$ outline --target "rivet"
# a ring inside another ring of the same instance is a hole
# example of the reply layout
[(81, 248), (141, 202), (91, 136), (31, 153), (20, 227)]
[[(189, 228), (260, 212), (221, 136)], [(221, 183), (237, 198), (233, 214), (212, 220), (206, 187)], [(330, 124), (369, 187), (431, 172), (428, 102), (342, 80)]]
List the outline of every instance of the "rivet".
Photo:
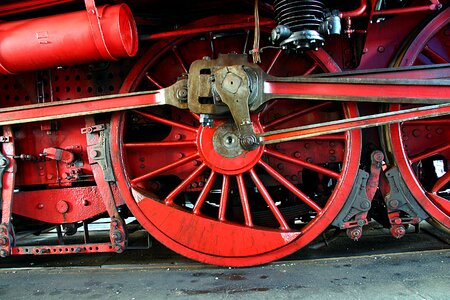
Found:
[(66, 202), (67, 201), (61, 200), (57, 202), (57, 206), (56, 207), (58, 212), (62, 214), (66, 213), (68, 211), (69, 207), (68, 203)]

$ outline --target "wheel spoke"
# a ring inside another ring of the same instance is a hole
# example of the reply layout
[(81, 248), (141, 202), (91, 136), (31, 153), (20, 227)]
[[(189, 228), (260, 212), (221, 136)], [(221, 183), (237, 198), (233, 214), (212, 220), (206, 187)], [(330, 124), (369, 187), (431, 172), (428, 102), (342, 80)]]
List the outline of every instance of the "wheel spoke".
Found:
[(194, 119), (198, 121), (200, 120), (200, 116), (199, 115), (194, 113), (190, 111), (189, 112)]
[(313, 111), (329, 105), (333, 103), (331, 102), (323, 102), (316, 105), (305, 108), (301, 108), (301, 109), (288, 114), (280, 118), (274, 120), (262, 126), (266, 131), (270, 128), (274, 128), (273, 127), (304, 115)]
[(146, 78), (159, 89), (163, 89), (164, 87), (163, 85), (159, 83), (156, 79), (151, 76), (150, 74), (146, 73)]
[(285, 161), (289, 162), (320, 173), (336, 179), (340, 179), (340, 174), (333, 171), (317, 165), (309, 163), (305, 161), (295, 158), (289, 156), (281, 153), (280, 152), (267, 149), (265, 149), (265, 153), (269, 155)]
[(196, 214), (200, 214), (200, 210), (207, 197), (216, 178), (217, 174), (215, 171), (211, 170), (211, 173), (204, 187), (199, 196), (195, 205), (193, 209), (193, 213)]
[(410, 162), (413, 163), (417, 162), (421, 160), (431, 156), (447, 150), (450, 149), (450, 143), (447, 143), (447, 144), (432, 148), (415, 156), (410, 158)]
[(302, 75), (305, 76), (310, 75), (318, 66), (317, 62), (313, 62), (315, 63)]
[(172, 52), (173, 52), (175, 56), (178, 61), (184, 72), (184, 73), (188, 73), (188, 70), (185, 63), (180, 54), (176, 46), (172, 48)]
[(323, 209), (314, 202), (306, 195), (295, 187), (292, 183), (285, 179), (284, 177), (262, 160), (261, 159), (258, 163), (274, 178), (280, 183), (284, 186), (312, 209), (319, 213), (320, 213)]
[(448, 63), (448, 61), (427, 45), (426, 45), (421, 53), (430, 59), (434, 64), (444, 64)]
[(220, 197), (219, 212), (219, 220), (221, 221), (225, 221), (227, 201), (228, 201), (229, 181), (229, 175), (225, 175), (224, 173), (223, 177), (221, 199)]
[(191, 161), (196, 159), (200, 157), (198, 153), (193, 153), (195, 154), (186, 157), (176, 162), (170, 164), (139, 177), (135, 178), (131, 180), (131, 183), (134, 184), (144, 181), (152, 177), (160, 174), (173, 169), (180, 166), (190, 162)]
[(268, 67), (265, 71), (267, 74), (270, 74), (271, 71), (278, 59), (282, 52), (281, 48), (280, 50), (279, 48), (278, 50), (272, 59)]
[(197, 128), (183, 124), (177, 122), (162, 118), (152, 114), (139, 111), (137, 111), (135, 110), (134, 112), (146, 118), (159, 122), (164, 124), (182, 129), (193, 132), (197, 132)]
[(203, 163), (192, 173), (165, 198), (165, 202), (168, 206), (173, 204), (173, 200), (193, 181), (199, 176), (201, 175), (201, 174), (206, 168), (207, 167), (205, 163)]
[(254, 170), (255, 169), (251, 169), (250, 172), (251, 177), (257, 188), (261, 194), (263, 198), (269, 207), (271, 211), (279, 223), (280, 224), (280, 228), (284, 230), (290, 230), (290, 229), (287, 223), (279, 210), (275, 204), (275, 203)]
[(253, 227), (252, 217), (251, 215), (249, 203), (244, 180), (242, 174), (238, 174), (240, 175), (236, 175), (237, 182), (241, 201), (245, 220), (245, 224), (250, 227)]
[(124, 143), (123, 146), (127, 148), (145, 148), (160, 147), (164, 147), (195, 146), (197, 141), (193, 140), (187, 140), (185, 141), (177, 141), (157, 142), (150, 142), (130, 143)]
[(447, 184), (450, 180), (450, 172), (448, 172), (443, 175), (443, 176), (439, 178), (432, 188), (431, 191), (431, 193), (435, 194)]

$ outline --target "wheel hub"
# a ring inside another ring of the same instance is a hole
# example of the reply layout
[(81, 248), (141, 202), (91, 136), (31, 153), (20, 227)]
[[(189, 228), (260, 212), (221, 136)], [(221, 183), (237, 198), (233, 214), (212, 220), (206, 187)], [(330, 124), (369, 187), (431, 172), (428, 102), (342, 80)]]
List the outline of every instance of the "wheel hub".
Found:
[[(260, 146), (253, 150), (247, 150), (243, 148), (239, 138), (239, 132), (236, 126), (232, 120), (219, 121), (221, 120), (215, 122), (215, 126), (213, 128), (206, 126), (201, 128), (197, 138), (197, 143), (199, 147), (199, 152), (201, 157), (208, 166), (215, 171), (223, 174), (232, 175), (240, 174), (249, 170), (259, 161), (263, 153), (263, 146)], [(257, 132), (261, 131), (260, 125), (254, 127)]]

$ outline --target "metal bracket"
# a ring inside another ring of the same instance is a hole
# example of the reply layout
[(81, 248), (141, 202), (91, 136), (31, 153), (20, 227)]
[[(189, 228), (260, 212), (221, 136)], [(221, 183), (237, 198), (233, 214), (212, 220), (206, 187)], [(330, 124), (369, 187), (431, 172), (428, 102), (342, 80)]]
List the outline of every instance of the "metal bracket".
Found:
[(8, 169), (9, 165), (9, 161), (7, 157), (3, 155), (3, 154), (0, 150), (0, 205), (1, 203), (2, 197), (1, 193), (2, 185), (3, 180), (2, 180), (4, 172)]
[(113, 248), (114, 249), (116, 253), (122, 253), (127, 247), (128, 241), (125, 223), (124, 222), (121, 218), (112, 217), (111, 219), (110, 228), (110, 238)]
[(115, 177), (112, 168), (112, 163), (110, 155), (109, 143), (110, 129), (106, 124), (100, 124), (98, 125), (90, 126), (82, 129), (82, 133), (86, 133), (88, 142), (87, 150), (91, 163), (95, 163), (99, 164), (103, 171), (105, 181), (110, 182), (115, 182)]
[(401, 176), (397, 167), (394, 167), (385, 173), (389, 183), (390, 191), (385, 197), (385, 201), (389, 214), (396, 212), (402, 212), (407, 213), (408, 217), (401, 218), (397, 216), (389, 218), (391, 225), (416, 224), (429, 217), (416, 201), (411, 193), (408, 189), (406, 184)]
[(355, 216), (362, 212), (366, 213), (370, 210), (371, 206), (371, 201), (368, 199), (366, 191), (366, 184), (370, 174), (362, 170), (358, 170), (358, 173), (352, 189), (346, 202), (344, 206), (338, 215), (332, 223), (332, 225), (338, 227), (342, 229), (347, 229), (357, 227), (361, 227), (369, 223), (366, 218), (362, 218), (357, 220), (352, 220)]

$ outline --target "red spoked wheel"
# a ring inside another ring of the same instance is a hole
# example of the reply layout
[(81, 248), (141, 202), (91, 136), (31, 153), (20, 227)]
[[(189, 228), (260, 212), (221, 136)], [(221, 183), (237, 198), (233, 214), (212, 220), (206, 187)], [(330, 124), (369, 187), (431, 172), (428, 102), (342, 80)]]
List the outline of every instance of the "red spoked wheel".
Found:
[[(156, 107), (114, 115), (112, 122), (112, 151), (117, 160), (114, 165), (118, 186), (129, 208), (141, 224), (158, 240), (176, 252), (199, 261), (218, 265), (235, 266), (248, 266), (270, 262), (294, 252), (311, 241), (327, 228), (343, 206), (350, 191), (358, 170), (361, 141), (360, 131), (356, 130), (343, 134), (329, 135), (259, 147), (251, 151), (242, 150), (232, 118), (215, 119), (212, 127), (201, 127), (198, 115), (171, 107)], [(219, 53), (242, 51), (248, 43), (248, 32), (211, 33), (205, 36), (192, 36), (161, 42), (150, 49), (131, 72), (124, 86), (124, 91), (133, 91), (165, 86), (173, 83), (192, 61)], [(267, 105), (262, 111), (251, 115), (256, 132), (261, 132), (358, 116), (356, 105), (325, 102), (278, 100)], [(276, 76), (339, 71), (331, 58), (323, 51), (302, 56), (291, 56), (273, 48), (262, 53), (262, 67)], [(199, 23), (206, 26), (224, 18), (210, 18)]]
[[(450, 174), (449, 170), (450, 150), (450, 117), (444, 117), (431, 119), (405, 122), (401, 124), (397, 124), (389, 126), (390, 134), (390, 147), (396, 163), (412, 194), (432, 218), (450, 231)], [(402, 66), (450, 63), (450, 48), (448, 44), (450, 40), (450, 8), (447, 8), (424, 27), (411, 43), (397, 65)], [(409, 107), (391, 104), (390, 109), (395, 110)]]

